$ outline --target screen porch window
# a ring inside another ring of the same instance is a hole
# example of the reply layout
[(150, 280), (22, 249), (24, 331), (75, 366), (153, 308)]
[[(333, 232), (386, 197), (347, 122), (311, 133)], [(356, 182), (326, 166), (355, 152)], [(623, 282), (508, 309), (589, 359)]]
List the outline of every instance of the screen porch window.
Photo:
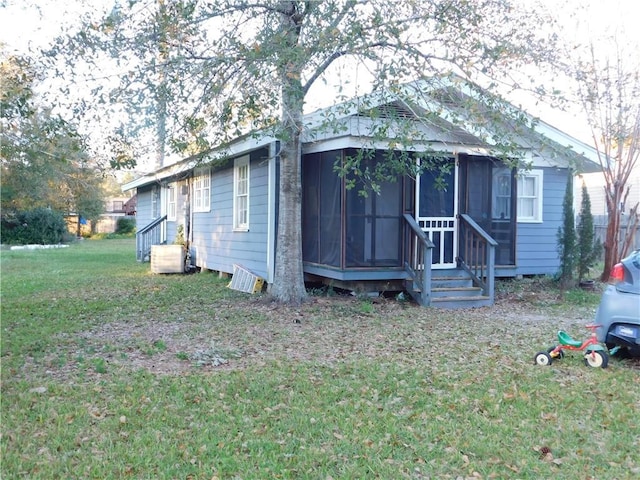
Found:
[(177, 211), (177, 194), (175, 185), (170, 185), (167, 189), (167, 220), (172, 221), (176, 221)]
[(234, 200), (233, 204), (234, 226), (234, 230), (245, 231), (249, 229), (249, 156), (237, 158), (234, 162)]
[(211, 195), (210, 188), (210, 173), (209, 168), (196, 170), (196, 176), (194, 177), (193, 190), (193, 204), (194, 212), (206, 212), (210, 211), (210, 199)]
[(511, 218), (511, 170), (507, 168), (494, 168), (492, 174), (492, 190), (493, 194), (492, 211), (492, 218), (495, 220), (507, 220)]
[(543, 193), (543, 170), (531, 170), (518, 175), (517, 183), (518, 203), (518, 207), (517, 218), (518, 222), (538, 223), (543, 221), (542, 209)]

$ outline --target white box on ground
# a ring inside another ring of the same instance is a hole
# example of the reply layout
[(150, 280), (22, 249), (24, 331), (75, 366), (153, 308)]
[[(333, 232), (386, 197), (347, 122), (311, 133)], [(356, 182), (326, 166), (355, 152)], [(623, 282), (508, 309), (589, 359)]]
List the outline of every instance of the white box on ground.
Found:
[(185, 261), (185, 251), (183, 245), (153, 245), (151, 248), (151, 273), (184, 273)]

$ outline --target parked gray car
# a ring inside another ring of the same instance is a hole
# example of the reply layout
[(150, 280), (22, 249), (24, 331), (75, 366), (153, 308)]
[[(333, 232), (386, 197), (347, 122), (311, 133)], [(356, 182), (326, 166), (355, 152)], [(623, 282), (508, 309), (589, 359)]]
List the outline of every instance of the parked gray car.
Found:
[(595, 323), (601, 325), (597, 330), (598, 341), (605, 343), (609, 349), (615, 353), (619, 348), (626, 348), (633, 356), (640, 356), (640, 250), (636, 250), (613, 268), (608, 285), (603, 293), (601, 301), (597, 311)]

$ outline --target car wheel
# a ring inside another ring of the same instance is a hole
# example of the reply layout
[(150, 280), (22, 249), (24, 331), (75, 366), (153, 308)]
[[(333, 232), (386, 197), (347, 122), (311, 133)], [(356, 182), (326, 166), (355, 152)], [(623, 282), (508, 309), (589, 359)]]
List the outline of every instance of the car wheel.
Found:
[(535, 359), (535, 364), (538, 365), (543, 366), (547, 366), (552, 364), (552, 359), (548, 352), (540, 352), (536, 354)]
[(608, 362), (608, 355), (603, 352), (595, 350), (590, 352), (586, 353), (584, 357), (586, 365), (595, 368), (607, 368)]

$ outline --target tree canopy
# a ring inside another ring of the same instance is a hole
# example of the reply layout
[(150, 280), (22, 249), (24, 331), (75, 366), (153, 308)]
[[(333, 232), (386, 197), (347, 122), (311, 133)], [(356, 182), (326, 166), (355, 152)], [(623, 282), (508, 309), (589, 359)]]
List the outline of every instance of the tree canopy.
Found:
[[(277, 300), (296, 303), (304, 298), (300, 230), (301, 185), (300, 180), (301, 133), (306, 129), (301, 116), (310, 95), (317, 95), (325, 85), (337, 85), (338, 93), (351, 81), (356, 64), (370, 73), (370, 91), (378, 92), (411, 80), (437, 81), (444, 74), (455, 73), (469, 80), (480, 81), (490, 89), (501, 83), (537, 88), (536, 79), (517, 74), (523, 66), (541, 65), (552, 60), (554, 35), (537, 28), (541, 23), (552, 24), (539, 10), (506, 0), (410, 0), (399, 2), (376, 0), (330, 0), (324, 1), (272, 0), (264, 1), (246, 0), (182, 1), (147, 0), (118, 3), (101, 21), (88, 20), (78, 32), (61, 38), (50, 52), (51, 64), (82, 77), (82, 84), (91, 86), (91, 102), (80, 102), (85, 114), (99, 109), (118, 119), (114, 135), (122, 149), (113, 162), (130, 164), (152, 145), (183, 155), (206, 151), (209, 147), (223, 145), (239, 135), (257, 131), (268, 132), (280, 141), (280, 200), (275, 277), (272, 292)], [(485, 111), (477, 111), (471, 120), (482, 126), (491, 120)], [(408, 137), (392, 139), (396, 148), (415, 140)], [(413, 169), (410, 160), (403, 166)], [(333, 128), (329, 118), (325, 128)], [(126, 150), (136, 145), (140, 150)]]
[(97, 219), (103, 210), (100, 177), (94, 169), (89, 167), (89, 161), (85, 151), (84, 139), (79, 135), (75, 126), (54, 113), (51, 107), (43, 106), (33, 89), (40, 77), (34, 67), (24, 58), (6, 55), (0, 63), (0, 119), (2, 127), (0, 133), (0, 158), (2, 169), (2, 210), (4, 216), (16, 211), (47, 207), (62, 212), (79, 212), (87, 218)]
[[(607, 281), (614, 265), (629, 253), (640, 219), (639, 203), (629, 204), (628, 199), (631, 188), (640, 189), (640, 185), (629, 184), (632, 173), (640, 168), (640, 87), (640, 65), (635, 50), (624, 50), (619, 44), (613, 52), (603, 53), (597, 45), (591, 43), (587, 53), (568, 66), (577, 83), (577, 97), (588, 121), (593, 141), (598, 153), (598, 160), (605, 182), (604, 186), (606, 209), (608, 218), (606, 236), (604, 243), (604, 266), (601, 279)], [(622, 214), (626, 210), (626, 232), (621, 236), (621, 227), (624, 222)]]

